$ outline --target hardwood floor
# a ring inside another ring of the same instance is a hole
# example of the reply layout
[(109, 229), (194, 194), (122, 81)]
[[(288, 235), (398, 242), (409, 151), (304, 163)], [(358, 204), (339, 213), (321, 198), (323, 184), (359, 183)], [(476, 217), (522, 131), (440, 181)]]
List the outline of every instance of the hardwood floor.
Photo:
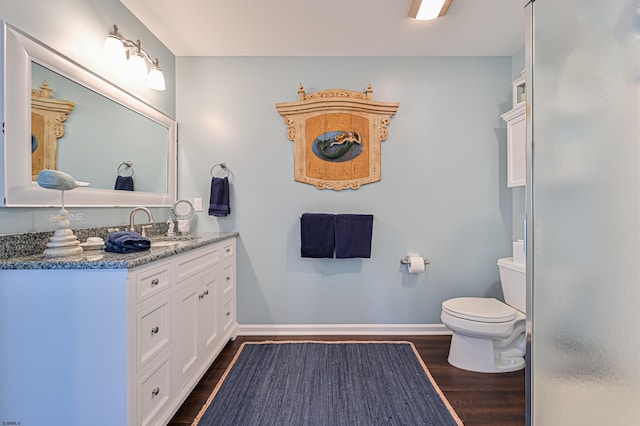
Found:
[(525, 424), (525, 376), (524, 369), (518, 372), (495, 374), (486, 374), (469, 372), (452, 367), (447, 361), (450, 340), (450, 336), (280, 336), (276, 337), (260, 336), (239, 336), (235, 341), (229, 342), (173, 418), (168, 425), (175, 426), (190, 425), (209, 396), (241, 345), (244, 341), (289, 340), (396, 340), (413, 342), (436, 382), (465, 425), (492, 425), (513, 426)]

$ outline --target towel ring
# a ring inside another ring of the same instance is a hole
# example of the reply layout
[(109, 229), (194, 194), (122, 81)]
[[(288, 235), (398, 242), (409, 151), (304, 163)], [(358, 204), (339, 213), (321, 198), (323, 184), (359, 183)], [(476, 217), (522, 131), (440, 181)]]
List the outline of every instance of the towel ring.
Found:
[(226, 172), (228, 178), (233, 176), (233, 174), (229, 168), (227, 166), (225, 162), (220, 162), (222, 163), (217, 163), (212, 166), (210, 170), (210, 173), (211, 177), (214, 177), (213, 172), (216, 167), (220, 167), (221, 168)]
[(118, 166), (117, 171), (117, 175), (121, 176), (120, 175), (120, 169), (124, 166), (130, 169), (131, 173), (130, 176), (133, 177), (135, 172), (133, 166), (133, 162), (129, 161), (124, 161)]

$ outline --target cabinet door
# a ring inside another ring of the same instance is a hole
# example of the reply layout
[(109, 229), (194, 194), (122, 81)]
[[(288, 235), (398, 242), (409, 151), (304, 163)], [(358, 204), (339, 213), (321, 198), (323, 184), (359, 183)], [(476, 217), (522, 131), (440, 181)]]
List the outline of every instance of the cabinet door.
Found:
[(217, 289), (220, 285), (220, 268), (218, 267), (211, 271), (203, 280), (202, 292), (202, 296), (199, 300), (198, 308), (200, 317), (199, 321), (201, 328), (201, 340), (202, 358), (207, 359), (215, 347), (218, 342), (218, 328)]
[(174, 338), (175, 345), (173, 350), (174, 368), (174, 379), (175, 389), (178, 390), (202, 367), (202, 363), (207, 359), (217, 342), (218, 333), (217, 306), (217, 297), (216, 290), (220, 280), (220, 267), (216, 266), (202, 271), (194, 277), (181, 285), (181, 289), (175, 293)]
[(180, 389), (190, 376), (194, 373), (197, 368), (199, 347), (198, 342), (198, 329), (199, 325), (198, 316), (198, 312), (199, 296), (202, 292), (202, 286), (197, 282), (183, 288), (175, 294), (174, 303), (174, 330), (173, 367), (173, 378), (175, 389)]
[(520, 113), (511, 118), (507, 122), (507, 149), (508, 167), (507, 172), (508, 176), (508, 187), (524, 186), (526, 183), (526, 116), (523, 108)]

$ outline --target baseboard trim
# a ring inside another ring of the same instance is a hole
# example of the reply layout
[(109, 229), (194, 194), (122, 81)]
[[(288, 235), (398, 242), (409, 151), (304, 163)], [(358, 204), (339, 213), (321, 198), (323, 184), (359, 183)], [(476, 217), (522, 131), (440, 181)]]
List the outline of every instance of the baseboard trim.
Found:
[(442, 324), (294, 324), (290, 325), (286, 324), (274, 324), (270, 325), (256, 324), (238, 324), (238, 335), (245, 336), (270, 336), (293, 335), (407, 335), (451, 335), (451, 331), (447, 327)]

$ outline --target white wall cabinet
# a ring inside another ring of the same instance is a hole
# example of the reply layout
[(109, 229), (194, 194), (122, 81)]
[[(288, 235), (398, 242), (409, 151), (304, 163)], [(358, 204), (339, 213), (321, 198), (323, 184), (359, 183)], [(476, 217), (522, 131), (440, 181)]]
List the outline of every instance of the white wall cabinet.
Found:
[(0, 270), (0, 378), (0, 422), (19, 422), (23, 424), (158, 425), (167, 423), (225, 345), (238, 332), (235, 317), (235, 237), (132, 269), (53, 270)]
[(526, 124), (525, 103), (521, 102), (511, 110), (501, 116), (506, 122), (507, 134), (507, 187), (525, 186), (526, 182)]

